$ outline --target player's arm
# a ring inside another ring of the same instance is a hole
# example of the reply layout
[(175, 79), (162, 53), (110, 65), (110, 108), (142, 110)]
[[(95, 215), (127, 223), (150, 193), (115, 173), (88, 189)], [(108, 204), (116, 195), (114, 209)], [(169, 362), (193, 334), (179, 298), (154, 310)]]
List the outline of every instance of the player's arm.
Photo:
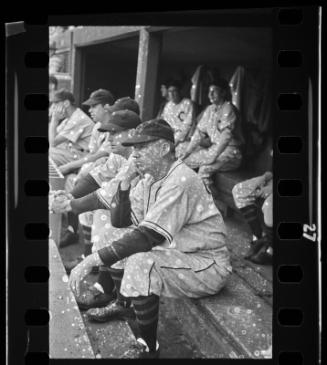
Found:
[(80, 159), (75, 161), (72, 161), (66, 164), (59, 167), (60, 170), (64, 175), (69, 173), (82, 167), (84, 163), (93, 162), (100, 158), (108, 155), (108, 152), (101, 150), (103, 151), (98, 151), (95, 153), (91, 153)]
[(99, 209), (108, 209), (98, 197), (96, 193), (97, 192), (92, 192), (92, 193), (82, 197), (81, 198), (73, 199), (70, 202), (70, 211), (77, 215), (88, 211), (91, 211)]
[(85, 196), (95, 191), (100, 188), (99, 184), (96, 181), (90, 174), (87, 174), (86, 176), (80, 179), (78, 179), (74, 187), (70, 192), (74, 198), (80, 198)]
[(150, 251), (154, 246), (159, 245), (165, 241), (165, 237), (155, 231), (151, 229), (146, 227), (141, 226), (136, 228), (132, 231), (124, 235), (120, 240), (114, 241), (111, 245), (97, 251), (101, 259), (104, 264), (110, 266), (116, 262), (121, 260), (126, 257), (128, 257), (136, 253)]

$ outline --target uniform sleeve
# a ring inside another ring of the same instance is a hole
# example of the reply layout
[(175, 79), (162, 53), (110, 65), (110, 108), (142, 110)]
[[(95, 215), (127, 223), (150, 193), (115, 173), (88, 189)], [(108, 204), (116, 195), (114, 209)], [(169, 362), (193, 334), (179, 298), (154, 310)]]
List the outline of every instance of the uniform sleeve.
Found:
[(209, 105), (203, 112), (201, 116), (200, 118), (199, 116), (199, 120), (197, 125), (197, 129), (201, 130), (199, 131), (201, 132), (205, 132), (206, 134), (206, 127), (209, 119), (211, 107)]
[(93, 128), (90, 140), (88, 147), (90, 152), (93, 153), (97, 151), (98, 147), (98, 145), (99, 133), (97, 129), (98, 129), (100, 124), (99, 122), (95, 124)]
[(222, 132), (226, 129), (228, 129), (232, 132), (234, 130), (237, 118), (237, 114), (234, 108), (231, 103), (226, 103), (222, 111), (222, 114), (219, 125), (218, 127), (220, 132)]
[(146, 214), (144, 219), (139, 225), (152, 229), (165, 237), (170, 242), (172, 242), (173, 238), (188, 221), (191, 213), (192, 213), (192, 207), (189, 195), (183, 186), (171, 185), (172, 186), (163, 187), (159, 192), (157, 199)]
[(133, 224), (138, 225), (144, 218), (144, 182), (145, 181), (141, 180), (135, 185), (135, 187), (131, 189), (130, 195), (131, 207), (131, 217)]
[(92, 193), (80, 198), (71, 200), (71, 204), (72, 212), (77, 215), (88, 211), (91, 211), (99, 209), (106, 209), (106, 208), (98, 198), (95, 193), (94, 191), (93, 193)]
[(165, 237), (152, 230), (145, 227), (137, 227), (131, 232), (126, 233), (122, 238), (116, 241), (112, 242), (112, 244), (103, 248), (98, 251), (99, 256), (105, 265), (110, 266), (116, 262), (132, 255), (139, 252), (145, 252), (150, 251), (153, 247), (162, 243), (165, 241)]
[(196, 127), (192, 136), (189, 144), (188, 147), (189, 150), (192, 150), (200, 144), (202, 140), (203, 136), (203, 134), (206, 130), (206, 128), (205, 127), (209, 117), (209, 108), (206, 108), (201, 117)]
[(177, 132), (175, 138), (176, 142), (179, 141), (184, 141), (190, 130), (195, 121), (194, 114), (194, 106), (191, 100), (188, 100), (185, 104), (185, 118), (183, 122), (183, 125), (182, 129)]
[(210, 136), (213, 144), (218, 148), (220, 144), (227, 144), (231, 140), (233, 136), (233, 132), (237, 118), (237, 115), (233, 106), (228, 102), (224, 107), (222, 111), (222, 115), (220, 121), (216, 120), (217, 126), (215, 132)]
[(66, 138), (72, 142), (72, 143), (76, 143), (80, 137), (84, 132), (87, 127), (88, 129), (88, 124), (86, 118), (87, 117), (82, 116), (79, 118), (75, 117), (72, 115), (71, 119), (67, 122), (64, 128), (58, 132), (58, 136), (61, 136)]
[(99, 187), (99, 186), (93, 178), (88, 173), (84, 178), (78, 179), (74, 187), (70, 192), (73, 196), (75, 198), (79, 198), (84, 196), (92, 192), (96, 191)]

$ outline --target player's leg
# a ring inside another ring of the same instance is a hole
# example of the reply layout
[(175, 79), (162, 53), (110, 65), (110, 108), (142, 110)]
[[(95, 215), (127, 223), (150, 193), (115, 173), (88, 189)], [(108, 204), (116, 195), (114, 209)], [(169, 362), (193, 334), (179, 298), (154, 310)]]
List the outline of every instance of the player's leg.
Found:
[(264, 244), (256, 254), (251, 257), (251, 261), (260, 264), (272, 264), (273, 250), (273, 194), (270, 194), (265, 200), (262, 206), (262, 209), (264, 221), (264, 230), (265, 234), (264, 239)]

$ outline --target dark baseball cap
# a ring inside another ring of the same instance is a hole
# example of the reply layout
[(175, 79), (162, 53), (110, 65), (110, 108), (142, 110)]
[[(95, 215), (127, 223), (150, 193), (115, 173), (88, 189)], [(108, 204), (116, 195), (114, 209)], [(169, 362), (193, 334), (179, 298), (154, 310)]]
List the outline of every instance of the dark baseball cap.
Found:
[(118, 132), (126, 130), (135, 128), (139, 125), (141, 124), (141, 120), (139, 116), (134, 112), (129, 110), (118, 110), (120, 111), (116, 111), (109, 115), (109, 120), (105, 122), (102, 122), (100, 128), (99, 126), (98, 131), (103, 132), (114, 132), (112, 131)]
[(113, 112), (121, 110), (128, 110), (132, 111), (138, 115), (140, 114), (140, 110), (139, 105), (135, 100), (129, 97), (122, 97), (124, 98), (117, 99), (113, 105), (108, 108), (109, 112)]
[(75, 99), (73, 95), (69, 90), (62, 88), (54, 93), (53, 97), (52, 102), (55, 103), (68, 100), (72, 104), (76, 103), (75, 102)]
[(91, 93), (89, 99), (88, 99), (81, 104), (91, 106), (99, 104), (105, 105), (106, 104), (112, 105), (114, 102), (114, 98), (111, 92), (107, 90), (103, 89), (99, 89)]
[(174, 132), (170, 125), (166, 121), (162, 119), (155, 119), (144, 122), (137, 127), (134, 135), (126, 139), (122, 144), (124, 146), (131, 146), (136, 144), (149, 142), (154, 141), (161, 139), (164, 139), (174, 143)]

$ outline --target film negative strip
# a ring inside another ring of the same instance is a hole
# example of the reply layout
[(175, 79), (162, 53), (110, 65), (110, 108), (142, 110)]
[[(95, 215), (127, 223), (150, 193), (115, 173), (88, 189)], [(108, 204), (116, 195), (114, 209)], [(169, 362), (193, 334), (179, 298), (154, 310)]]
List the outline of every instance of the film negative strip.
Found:
[[(6, 131), (7, 135), (6, 188), (7, 239), (6, 246), (7, 280), (7, 358), (9, 364), (49, 363), (66, 359), (87, 363), (93, 359), (122, 358), (136, 358), (137, 354), (133, 328), (114, 322), (113, 327), (92, 327), (85, 319), (68, 284), (69, 276), (65, 271), (60, 247), (61, 215), (49, 215), (49, 191), (65, 189), (65, 180), (56, 162), (49, 158), (48, 124), (49, 118), (49, 27), (61, 26), (65, 31), (57, 43), (63, 43), (63, 51), (52, 64), (55, 70), (61, 61), (64, 72), (57, 72), (59, 83), (73, 92), (79, 106), (94, 89), (101, 88), (101, 80), (112, 80), (117, 96), (128, 94), (139, 103), (142, 121), (151, 119), (159, 105), (158, 91), (163, 77), (173, 70), (174, 61), (188, 76), (197, 64), (219, 62), (222, 76), (229, 80), (234, 104), (240, 107), (238, 94), (243, 88), (235, 86), (247, 69), (263, 69), (271, 83), (259, 83), (259, 73), (252, 80), (252, 94), (242, 101), (243, 110), (252, 110), (252, 117), (259, 122), (250, 134), (248, 124), (246, 128), (248, 141), (269, 140), (262, 166), (252, 174), (238, 175), (238, 183), (270, 171), (273, 178), (273, 263), (268, 265), (244, 260), (244, 245), (250, 242), (249, 228), (237, 212), (232, 192), (236, 182), (227, 174), (218, 174), (214, 181), (222, 199), (216, 202), (226, 221), (228, 230), (227, 239), (236, 243), (230, 246), (233, 274), (230, 284), (219, 295), (219, 299), (186, 300), (175, 306), (163, 305), (159, 322), (159, 341), (163, 343), (160, 358), (218, 358), (223, 364), (236, 357), (246, 362), (261, 360), (275, 364), (319, 364), (322, 354), (321, 302), (325, 291), (321, 284), (321, 264), (326, 258), (321, 246), (321, 60), (321, 7), (312, 7), (217, 10), (213, 11), (102, 15), (85, 17), (52, 16), (46, 25), (34, 25), (24, 22), (6, 23)], [(110, 60), (112, 74), (106, 68)], [(273, 159), (267, 157), (273, 149)], [(229, 212), (240, 220), (234, 221)], [(195, 93), (197, 83), (192, 79)], [(262, 92), (255, 91), (260, 85)], [(257, 140), (248, 137), (257, 135)]]

